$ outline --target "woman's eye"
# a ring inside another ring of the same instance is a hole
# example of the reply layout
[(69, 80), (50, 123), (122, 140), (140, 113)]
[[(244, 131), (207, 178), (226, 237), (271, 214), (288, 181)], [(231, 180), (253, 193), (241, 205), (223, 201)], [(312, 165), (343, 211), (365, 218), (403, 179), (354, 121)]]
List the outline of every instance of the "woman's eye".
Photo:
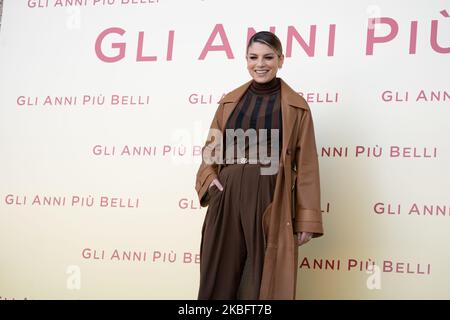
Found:
[[(272, 57), (265, 57), (266, 60), (271, 60), (274, 58)], [(255, 60), (258, 58), (256, 57), (250, 57), (251, 60)]]

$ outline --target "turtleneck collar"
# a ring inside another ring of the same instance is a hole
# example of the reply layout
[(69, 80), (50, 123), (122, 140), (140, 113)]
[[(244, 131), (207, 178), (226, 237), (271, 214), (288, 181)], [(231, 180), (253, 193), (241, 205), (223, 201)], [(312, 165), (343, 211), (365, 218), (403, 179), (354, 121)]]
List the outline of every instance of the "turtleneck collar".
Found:
[(281, 83), (280, 78), (276, 77), (273, 78), (273, 79), (268, 82), (264, 83), (259, 83), (254, 80), (251, 83), (249, 90), (256, 94), (271, 94), (277, 91), (281, 88)]

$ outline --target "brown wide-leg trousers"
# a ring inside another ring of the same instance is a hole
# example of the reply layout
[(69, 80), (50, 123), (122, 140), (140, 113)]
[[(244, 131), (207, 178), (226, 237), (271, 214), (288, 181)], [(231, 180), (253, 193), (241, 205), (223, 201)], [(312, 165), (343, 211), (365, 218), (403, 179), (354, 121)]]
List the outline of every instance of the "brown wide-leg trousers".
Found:
[(258, 299), (260, 287), (264, 257), (264, 240), (262, 228), (262, 220), (263, 212), (272, 201), (275, 187), (276, 175), (261, 175), (260, 164), (234, 164), (224, 167), (221, 171), (218, 178), (224, 188), (221, 192), (215, 185), (209, 189), (210, 197), (210, 203), (205, 218), (202, 230), (202, 238), (200, 250), (200, 283), (198, 295), (198, 299)]

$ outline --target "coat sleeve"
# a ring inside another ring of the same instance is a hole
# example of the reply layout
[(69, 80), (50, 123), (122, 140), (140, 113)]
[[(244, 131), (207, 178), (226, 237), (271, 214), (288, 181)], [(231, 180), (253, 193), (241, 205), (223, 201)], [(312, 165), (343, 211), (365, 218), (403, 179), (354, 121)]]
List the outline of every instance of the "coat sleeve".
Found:
[(314, 129), (312, 117), (310, 110), (305, 110), (300, 121), (300, 126), (298, 130), (299, 136), (297, 140), (296, 153), (296, 166), (297, 174), (295, 195), (296, 197), (295, 201), (296, 205), (295, 209), (294, 232), (309, 232), (313, 233), (313, 237), (320, 237), (323, 233), (322, 216), (320, 202), (320, 187), (319, 164), (316, 146)]
[(208, 136), (204, 145), (202, 148), (201, 157), (202, 155), (202, 161), (196, 175), (196, 181), (195, 188), (197, 192), (199, 200), (201, 206), (204, 207), (208, 206), (209, 202), (209, 197), (208, 190), (209, 186), (214, 179), (218, 176), (217, 169), (218, 171), (218, 164), (214, 163), (210, 164), (205, 161), (205, 151), (208, 151), (213, 145), (217, 143), (215, 140), (214, 135), (211, 135), (212, 129), (221, 130), (219, 123), (219, 117), (223, 111), (223, 104), (219, 104), (211, 124)]

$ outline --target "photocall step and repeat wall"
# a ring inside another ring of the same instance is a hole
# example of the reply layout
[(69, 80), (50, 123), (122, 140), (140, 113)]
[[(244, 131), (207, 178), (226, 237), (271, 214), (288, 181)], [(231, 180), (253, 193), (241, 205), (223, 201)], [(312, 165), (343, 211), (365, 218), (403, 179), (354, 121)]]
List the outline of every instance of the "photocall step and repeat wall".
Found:
[(313, 116), (320, 166), (322, 212), (325, 234), (299, 248), (297, 299), (450, 299), (450, 1), (360, 1), (349, 1), (77, 0), (6, 0), (4, 4), (0, 36), (0, 198), (0, 299), (196, 299), (199, 279), (199, 255), (202, 223), (207, 209), (200, 207), (194, 185), (202, 148), (219, 101), (226, 93), (251, 79), (246, 68), (245, 52), (247, 40), (255, 31), (274, 31), (281, 40), (286, 60), (278, 75), (308, 101)]

